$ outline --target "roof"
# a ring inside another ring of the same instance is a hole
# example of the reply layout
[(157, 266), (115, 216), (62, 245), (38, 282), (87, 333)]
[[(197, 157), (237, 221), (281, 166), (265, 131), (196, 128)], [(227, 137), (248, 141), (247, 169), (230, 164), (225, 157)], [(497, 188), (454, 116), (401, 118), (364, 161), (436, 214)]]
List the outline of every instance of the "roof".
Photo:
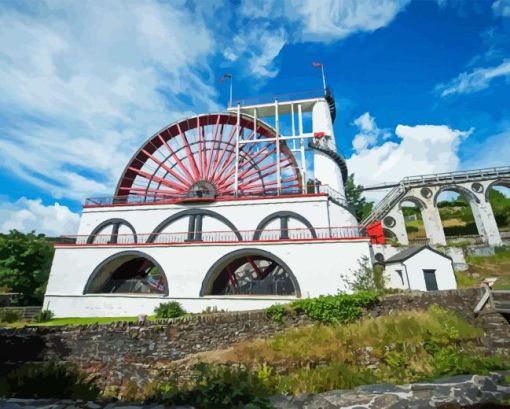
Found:
[(450, 257), (434, 249), (427, 245), (417, 247), (410, 247), (400, 252), (386, 260), (385, 263), (386, 264), (401, 262), (405, 261), (413, 256), (418, 253), (425, 249), (427, 249), (443, 257), (447, 258), (451, 260)]

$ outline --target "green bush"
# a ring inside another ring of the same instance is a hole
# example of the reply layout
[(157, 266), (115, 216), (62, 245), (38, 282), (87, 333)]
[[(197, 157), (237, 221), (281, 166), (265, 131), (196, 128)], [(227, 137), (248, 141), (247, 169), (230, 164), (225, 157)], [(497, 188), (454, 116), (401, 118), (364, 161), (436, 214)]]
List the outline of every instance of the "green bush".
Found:
[(99, 388), (91, 381), (86, 380), (84, 375), (73, 365), (57, 363), (29, 363), (7, 370), (4, 367), (0, 379), (0, 396), (11, 398), (58, 398), (92, 400), (98, 396), (99, 392)]
[(155, 310), (155, 314), (156, 318), (161, 319), (165, 319), (176, 318), (182, 316), (186, 314), (186, 312), (178, 301), (172, 301), (164, 303), (160, 303), (158, 307), (157, 306)]
[(459, 352), (457, 346), (447, 346), (436, 351), (432, 360), (432, 364), (435, 376), (443, 376), (447, 375), (451, 376), (465, 374), (477, 374), (482, 375), (487, 374), (491, 371), (507, 369), (505, 364), (500, 357), (486, 357), (475, 354), (471, 354)]
[(184, 405), (207, 409), (211, 408), (220, 409), (245, 408), (272, 408), (271, 404), (265, 397), (273, 393), (265, 380), (264, 376), (260, 376), (244, 368), (225, 368), (200, 363), (195, 369), (194, 377), (188, 386), (179, 388), (173, 383), (166, 383), (159, 385), (156, 392), (149, 400), (152, 401), (163, 402), (167, 405)]
[(21, 319), (21, 315), (18, 311), (9, 309), (0, 309), (0, 323), (11, 323), (22, 320)]
[(343, 324), (353, 322), (360, 318), (363, 314), (363, 310), (371, 306), (377, 301), (378, 297), (377, 293), (365, 291), (354, 294), (344, 294), (323, 296), (295, 301), (291, 304), (291, 308), (297, 312), (301, 312), (305, 314), (313, 320), (323, 323), (341, 323)]
[(36, 323), (43, 323), (49, 321), (54, 317), (54, 313), (50, 310), (46, 309), (47, 310), (43, 310), (38, 313), (33, 317), (32, 321)]
[(280, 304), (274, 304), (266, 309), (266, 311), (269, 317), (274, 321), (280, 323), (282, 322), (286, 312), (285, 309), (284, 305)]

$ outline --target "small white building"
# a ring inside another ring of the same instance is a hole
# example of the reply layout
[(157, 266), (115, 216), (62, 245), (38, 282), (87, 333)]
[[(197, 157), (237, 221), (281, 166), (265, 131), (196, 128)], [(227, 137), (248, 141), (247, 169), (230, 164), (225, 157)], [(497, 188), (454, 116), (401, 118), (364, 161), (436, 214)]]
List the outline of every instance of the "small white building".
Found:
[(384, 262), (385, 266), (385, 273), (389, 280), (387, 285), (389, 288), (428, 291), (455, 289), (457, 288), (452, 259), (438, 251), (428, 246), (412, 247), (406, 249), (391, 257)]

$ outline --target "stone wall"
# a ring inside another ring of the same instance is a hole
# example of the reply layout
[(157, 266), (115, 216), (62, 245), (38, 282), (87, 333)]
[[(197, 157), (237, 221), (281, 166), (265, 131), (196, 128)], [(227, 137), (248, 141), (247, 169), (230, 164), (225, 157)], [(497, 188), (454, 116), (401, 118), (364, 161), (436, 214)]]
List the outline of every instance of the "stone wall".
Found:
[[(129, 381), (140, 383), (152, 377), (162, 369), (175, 367), (176, 361), (196, 353), (227, 348), (234, 343), (249, 339), (269, 337), (285, 329), (310, 324), (309, 320), (304, 316), (286, 317), (281, 324), (272, 321), (264, 311), (199, 315), (187, 318), (140, 325), (133, 323), (119, 323), (104, 325), (0, 329), (0, 364), (17, 364), (33, 361), (37, 362), (55, 360), (75, 363), (83, 370), (95, 377), (100, 386), (113, 385), (119, 386)], [(482, 289), (469, 289), (422, 293), (400, 294), (386, 297), (371, 311), (371, 315), (377, 316), (405, 310), (424, 309), (433, 304), (450, 309), (472, 322), (482, 326), (487, 331), (486, 346), (495, 339), (502, 341), (496, 348), (510, 348), (510, 326), (498, 315), (500, 322), (493, 321), (495, 316), (489, 311), (476, 318), (472, 312), (482, 294)]]

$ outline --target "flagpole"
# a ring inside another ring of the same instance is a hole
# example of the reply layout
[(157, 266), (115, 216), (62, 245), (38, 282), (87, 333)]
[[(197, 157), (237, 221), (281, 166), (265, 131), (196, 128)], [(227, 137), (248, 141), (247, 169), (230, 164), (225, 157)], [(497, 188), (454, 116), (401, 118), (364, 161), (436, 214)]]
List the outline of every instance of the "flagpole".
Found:
[(324, 71), (323, 64), (321, 64), (321, 69), (323, 84), (323, 88), (326, 96), (326, 84)]
[(230, 92), (229, 103), (229, 107), (232, 107), (232, 94), (233, 96), (232, 91), (233, 93), (232, 89), (233, 77), (234, 76), (230, 75)]

